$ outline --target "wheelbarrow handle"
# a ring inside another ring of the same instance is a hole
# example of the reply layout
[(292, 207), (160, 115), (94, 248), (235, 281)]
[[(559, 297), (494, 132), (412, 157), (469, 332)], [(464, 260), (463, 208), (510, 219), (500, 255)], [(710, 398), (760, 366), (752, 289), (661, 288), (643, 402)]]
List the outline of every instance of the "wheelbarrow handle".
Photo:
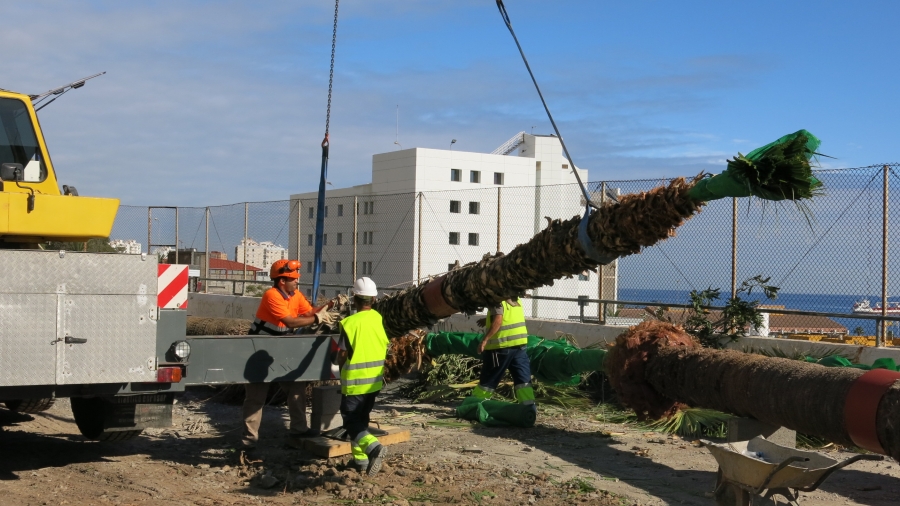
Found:
[(769, 486), (771, 479), (780, 471), (795, 462), (802, 461), (808, 461), (809, 458), (797, 456), (791, 456), (786, 459), (776, 466), (768, 475), (760, 487), (757, 488), (753, 493), (754, 495), (758, 495)]
[(807, 487), (799, 487), (796, 489), (805, 492), (809, 492), (814, 491), (834, 472), (851, 464), (861, 460), (881, 461), (884, 460), (884, 456), (871, 454), (860, 454), (849, 458), (830, 468), (823, 473), (815, 483)]

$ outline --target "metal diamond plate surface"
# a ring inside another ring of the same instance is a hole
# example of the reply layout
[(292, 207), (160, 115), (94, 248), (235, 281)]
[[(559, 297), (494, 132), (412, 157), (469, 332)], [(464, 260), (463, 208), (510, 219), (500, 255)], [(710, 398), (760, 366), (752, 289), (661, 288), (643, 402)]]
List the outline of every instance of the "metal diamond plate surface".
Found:
[[(0, 386), (64, 384), (112, 383), (155, 380), (149, 361), (156, 357), (156, 321), (150, 318), (156, 305), (157, 263), (153, 257), (143, 260), (137, 255), (83, 253), (73, 252), (0, 250)], [(88, 341), (81, 344), (50, 343), (67, 335)]]
[(66, 295), (64, 305), (64, 328), (67, 335), (88, 340), (80, 344), (62, 344), (64, 351), (57, 376), (60, 384), (70, 384), (155, 381), (155, 372), (151, 371), (148, 359), (156, 358), (156, 321), (150, 319), (148, 307), (137, 304), (134, 297), (117, 295)]
[(67, 294), (137, 294), (141, 286), (155, 297), (156, 293), (157, 263), (153, 256), (143, 261), (139, 255), (69, 252), (60, 255), (58, 251), (29, 251), (5, 250), (0, 252), (0, 293), (57, 293), (61, 287)]
[(53, 294), (0, 294), (0, 386), (51, 385), (55, 383), (55, 376), (57, 349), (53, 342), (56, 337), (57, 296)]

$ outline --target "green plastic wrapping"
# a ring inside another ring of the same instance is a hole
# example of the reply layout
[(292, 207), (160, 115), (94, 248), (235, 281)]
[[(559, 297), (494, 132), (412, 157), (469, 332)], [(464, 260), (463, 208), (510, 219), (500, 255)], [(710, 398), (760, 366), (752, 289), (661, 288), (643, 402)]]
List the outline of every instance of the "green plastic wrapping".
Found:
[(483, 425), (499, 427), (506, 426), (515, 426), (525, 428), (534, 427), (536, 420), (536, 411), (533, 405), (524, 405), (495, 400), (486, 400), (471, 396), (465, 399), (456, 411), (457, 417), (468, 420), (477, 421)]
[(844, 357), (836, 355), (818, 359), (810, 357), (806, 357), (806, 361), (819, 364), (828, 367), (848, 367), (866, 370), (877, 369), (886, 369), (894, 371), (898, 371), (898, 366), (892, 358), (880, 358), (874, 361), (872, 365), (854, 364)]
[[(708, 201), (730, 197), (744, 197), (755, 196), (769, 200), (792, 200), (808, 198), (820, 191), (821, 182), (812, 176), (809, 160), (817, 151), (822, 142), (807, 130), (800, 130), (752, 151), (746, 155), (739, 155), (728, 162), (728, 168), (720, 174), (701, 180), (689, 191), (689, 196), (696, 201)], [(793, 151), (783, 149), (802, 135), (807, 142)]]
[[(604, 349), (579, 349), (563, 339), (551, 340), (529, 334), (526, 352), (529, 358), (532, 373), (538, 381), (555, 385), (574, 385), (579, 383), (581, 374), (585, 372), (602, 371), (606, 353)], [(477, 349), (484, 335), (477, 333), (443, 332), (428, 334), (425, 338), (426, 349), (430, 355), (458, 354), (476, 358), (482, 358)]]

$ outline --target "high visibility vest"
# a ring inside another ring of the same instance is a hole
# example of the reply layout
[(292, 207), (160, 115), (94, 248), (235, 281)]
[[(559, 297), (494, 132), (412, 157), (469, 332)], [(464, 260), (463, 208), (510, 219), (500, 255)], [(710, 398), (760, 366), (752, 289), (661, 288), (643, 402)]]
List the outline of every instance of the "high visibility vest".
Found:
[[(496, 335), (489, 339), (485, 346), (485, 350), (492, 350), (527, 345), (527, 332), (524, 311), (520, 301), (517, 299), (518, 306), (513, 306), (509, 304), (504, 300), (502, 303), (503, 310), (501, 326)], [(488, 314), (489, 321), (493, 321), (494, 316), (489, 309)]]
[(348, 339), (352, 354), (341, 369), (341, 381), (342, 393), (346, 395), (360, 395), (379, 391), (383, 385), (383, 370), (389, 341), (383, 326), (382, 316), (374, 309), (361, 311), (342, 320), (340, 324)]

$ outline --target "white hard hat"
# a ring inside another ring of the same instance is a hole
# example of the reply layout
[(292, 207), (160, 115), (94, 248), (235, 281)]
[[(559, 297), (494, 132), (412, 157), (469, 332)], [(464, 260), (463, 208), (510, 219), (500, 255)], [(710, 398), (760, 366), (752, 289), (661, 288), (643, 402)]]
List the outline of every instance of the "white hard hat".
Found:
[(374, 281), (367, 277), (363, 277), (356, 280), (353, 287), (353, 291), (354, 295), (376, 297), (378, 294), (376, 285)]

